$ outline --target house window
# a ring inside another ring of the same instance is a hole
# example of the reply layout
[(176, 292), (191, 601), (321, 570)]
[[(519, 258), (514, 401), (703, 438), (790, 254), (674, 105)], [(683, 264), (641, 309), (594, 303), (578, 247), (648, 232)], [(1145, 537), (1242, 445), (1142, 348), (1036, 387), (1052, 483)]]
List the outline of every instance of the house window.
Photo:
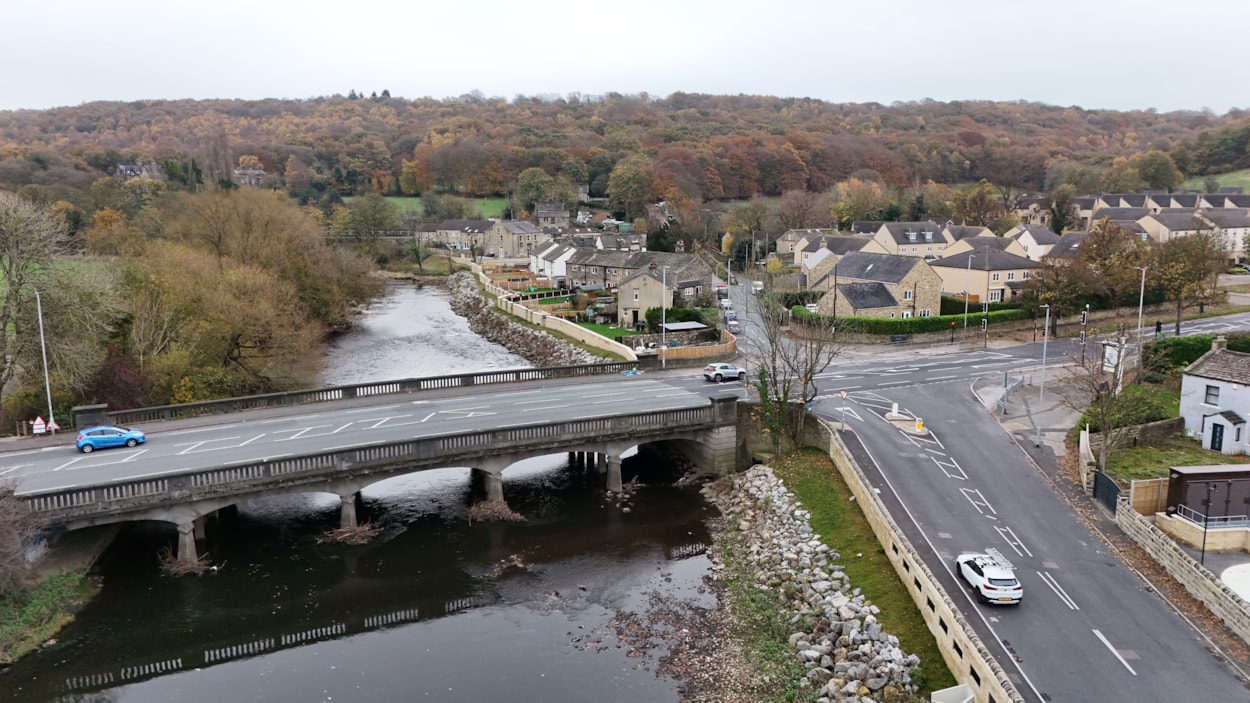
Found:
[(933, 247), (932, 246), (928, 246), (927, 248), (926, 246), (926, 252), (931, 252), (933, 251)]
[(1022, 274), (1022, 279), (1028, 279), (1031, 272), (1027, 271), (1023, 271)]
[(998, 273), (993, 273), (992, 276), (992, 281), (996, 282), (1000, 280), (1000, 274)]
[(1007, 280), (1014, 280), (1015, 276), (1015, 272), (1008, 272), (1007, 275)]
[(1234, 443), (1240, 443), (1241, 437), (1242, 427), (1239, 426), (1235, 428), (1235, 432)]
[(638, 301), (640, 297), (639, 290), (635, 288), (634, 290), (633, 288), (633, 299), (634, 301)]
[(1205, 391), (1205, 396), (1204, 403), (1210, 405), (1219, 405), (1219, 390), (1220, 392), (1219, 386), (1207, 385)]
[(598, 273), (598, 268), (596, 267), (591, 267), (589, 273), (593, 275)]
[(891, 312), (889, 316), (890, 318), (894, 318), (896, 317), (896, 313), (895, 312)]
[(904, 320), (905, 319), (911, 318), (911, 312), (909, 311), (903, 311), (901, 312), (901, 316)]
[(989, 298), (990, 302), (998, 302), (1002, 300), (1002, 289), (996, 289), (989, 292)]
[(929, 317), (930, 315), (930, 310), (928, 309), (923, 309), (918, 312), (919, 317)]
[(905, 290), (904, 293), (904, 300), (911, 300), (912, 298), (912, 291), (910, 290)]

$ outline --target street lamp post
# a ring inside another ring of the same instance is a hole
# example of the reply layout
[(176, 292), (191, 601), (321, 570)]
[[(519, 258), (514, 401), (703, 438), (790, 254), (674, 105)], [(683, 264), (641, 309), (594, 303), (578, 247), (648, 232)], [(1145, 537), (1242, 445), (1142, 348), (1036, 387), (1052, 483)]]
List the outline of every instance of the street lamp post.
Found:
[(1137, 335), (1138, 357), (1137, 372), (1139, 379), (1142, 372), (1142, 347), (1143, 343), (1142, 330), (1142, 325), (1144, 298), (1144, 282), (1148, 266), (1133, 267), (1141, 272), (1141, 282), (1139, 294), (1139, 310)]
[[(963, 292), (965, 300), (963, 326), (966, 331), (968, 319), (968, 306), (970, 294), (970, 290), (966, 289)], [(968, 273), (966, 280), (970, 280), (970, 273), (972, 261), (975, 258), (975, 254), (969, 253), (967, 268)]]
[[(1046, 355), (1049, 325), (1049, 304), (1044, 304), (1039, 307), (1046, 309), (1046, 320), (1044, 329), (1042, 363), (1041, 367), (1040, 382), (1039, 403), (1044, 400)], [(1035, 447), (1040, 447), (1041, 427), (1040, 420), (1036, 422), (1035, 437)]]
[(661, 328), (662, 330), (661, 357), (662, 369), (666, 368), (667, 343), (666, 340), (666, 300), (668, 293), (666, 278), (667, 274), (667, 266), (662, 266), (662, 287), (661, 298), (662, 320)]
[(1208, 492), (1203, 518), (1203, 538), (1200, 557), (1200, 564), (1205, 565), (1205, 551), (1208, 529), (1209, 515), (1211, 508), (1211, 496), (1217, 485), (1215, 482), (1207, 482), (1206, 487)]
[(45, 387), (48, 405), (48, 421), (46, 426), (51, 434), (55, 434), (56, 423), (54, 422), (52, 398), (50, 390), (50, 386), (48, 366), (42, 314), (40, 293), (36, 289), (35, 294), (37, 306), (37, 313), (40, 336), (42, 361), (45, 379)]

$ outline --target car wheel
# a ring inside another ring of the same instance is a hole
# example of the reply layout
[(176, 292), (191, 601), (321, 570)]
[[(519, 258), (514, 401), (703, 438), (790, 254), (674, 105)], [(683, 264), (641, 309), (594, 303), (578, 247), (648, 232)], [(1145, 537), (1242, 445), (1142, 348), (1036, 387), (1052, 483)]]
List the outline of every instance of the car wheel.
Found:
[(84, 444), (79, 450), (84, 453), (89, 453), (93, 451), (94, 447), (90, 444)]
[(130, 438), (125, 443), (127, 447), (135, 447), (138, 443), (136, 439), (132, 438)]
[(721, 373), (720, 375), (719, 373), (715, 375), (713, 380), (716, 382), (722, 382), (723, 379)]
[(737, 377), (740, 382), (745, 381), (746, 377), (746, 375), (744, 372), (740, 372)]

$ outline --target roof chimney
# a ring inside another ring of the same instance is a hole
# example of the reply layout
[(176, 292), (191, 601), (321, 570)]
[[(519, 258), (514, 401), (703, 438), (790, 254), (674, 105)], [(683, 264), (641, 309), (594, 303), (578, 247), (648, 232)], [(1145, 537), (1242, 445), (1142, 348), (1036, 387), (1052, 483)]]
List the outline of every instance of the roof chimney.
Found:
[(1222, 334), (1212, 341), (1212, 351), (1218, 351), (1225, 350), (1227, 346), (1227, 342), (1226, 338)]

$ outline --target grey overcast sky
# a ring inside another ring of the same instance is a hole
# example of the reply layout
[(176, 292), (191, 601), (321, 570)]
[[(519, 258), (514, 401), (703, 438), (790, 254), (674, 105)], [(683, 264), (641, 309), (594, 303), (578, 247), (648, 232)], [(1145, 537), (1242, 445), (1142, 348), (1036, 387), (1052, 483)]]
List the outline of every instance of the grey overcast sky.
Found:
[(74, 105), (97, 100), (208, 98), (302, 98), (388, 89), (394, 97), (451, 97), (477, 90), (488, 96), (647, 93), (660, 98), (674, 92), (812, 97), (835, 102), (941, 100), (1021, 100), (1087, 108), (1227, 111), (1250, 106), (1250, 68), (1246, 51), (1250, 22), (1250, 0), (1208, 0), (1194, 5), (1156, 0), (735, 0), (485, 0), (433, 1), (219, 0), (202, 4), (153, 0), (40, 0), (10, 3), (0, 16), (4, 39), (0, 46), (0, 110)]

